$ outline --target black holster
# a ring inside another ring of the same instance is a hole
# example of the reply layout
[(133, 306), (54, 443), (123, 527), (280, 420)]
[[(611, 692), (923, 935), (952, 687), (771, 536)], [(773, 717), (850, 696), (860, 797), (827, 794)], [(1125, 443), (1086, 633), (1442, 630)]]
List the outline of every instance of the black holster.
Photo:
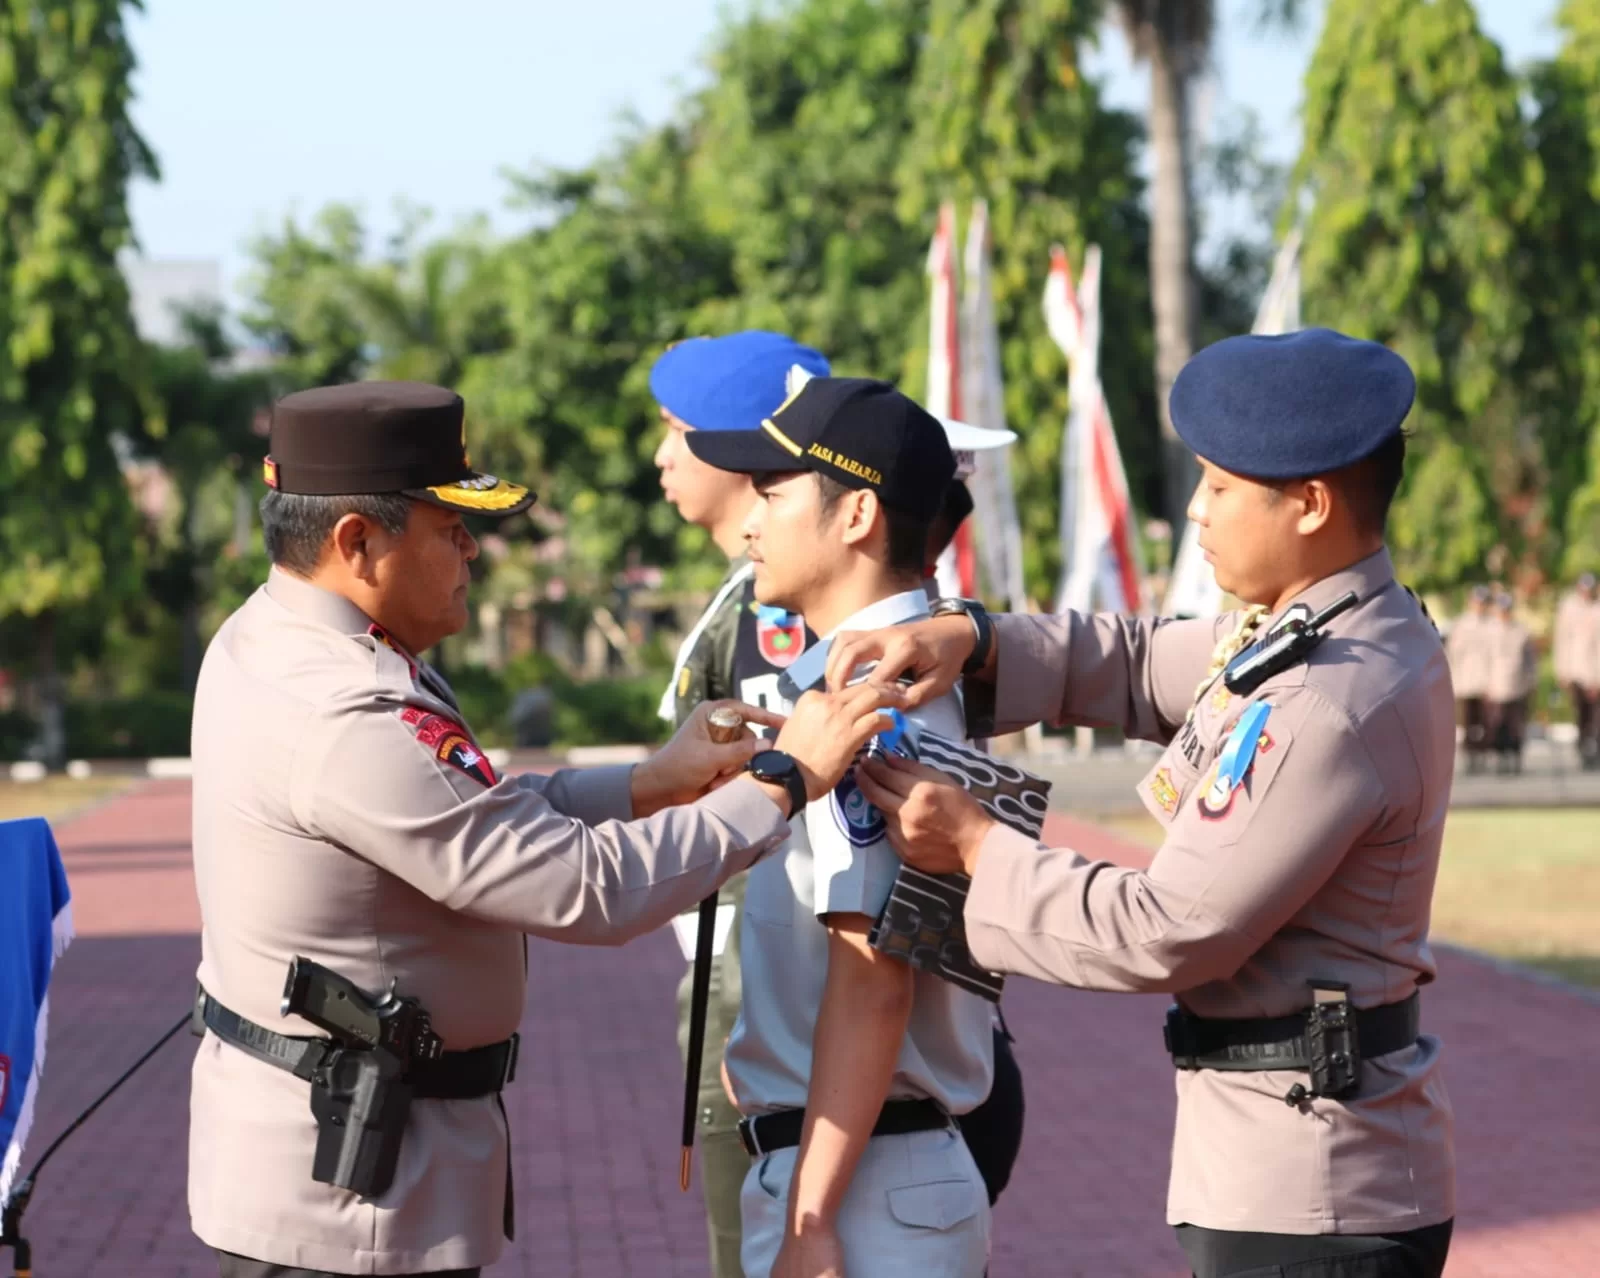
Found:
[(413, 1086), (400, 1077), (400, 1062), (385, 1050), (334, 1048), (328, 1051), (312, 1075), (310, 1101), (318, 1129), (312, 1172), (313, 1180), (353, 1191), (364, 1198), (381, 1196), (392, 1183), (413, 1097)]

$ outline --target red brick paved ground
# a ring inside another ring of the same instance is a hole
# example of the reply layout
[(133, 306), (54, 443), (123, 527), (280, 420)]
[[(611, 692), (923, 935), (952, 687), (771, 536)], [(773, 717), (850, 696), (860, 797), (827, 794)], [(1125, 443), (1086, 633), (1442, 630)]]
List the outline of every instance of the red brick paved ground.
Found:
[[(706, 1271), (699, 1201), (676, 1190), (678, 1073), (671, 994), (681, 968), (672, 940), (659, 934), (619, 952), (535, 944), (523, 1064), (508, 1103), (515, 1134), (520, 1239), (491, 1275), (587, 1278), (698, 1276)], [(1595, 1274), (1600, 1245), (1600, 1106), (1592, 1063), (1600, 1057), (1600, 1005), (1459, 955), (1445, 952), (1426, 1022), (1446, 1039), (1449, 1086), (1458, 1111), (1461, 1215), (1450, 1278)], [(1185, 1269), (1161, 1219), (1173, 1086), (1157, 1040), (1164, 999), (1083, 995), (1016, 980), (1006, 995), (1031, 1107), (1022, 1160), (996, 1215), (994, 1278), (1177, 1278)], [(187, 787), (159, 782), (61, 828), (80, 932), (54, 982), (50, 1056), (32, 1154), (186, 1008), (197, 958), (196, 917), (187, 854)], [(188, 1230), (184, 1193), (187, 1075), (193, 1040), (183, 1034), (74, 1138), (48, 1167), (28, 1218), (39, 1278), (180, 1278), (216, 1271)], [(1086, 849), (1131, 860), (1139, 854), (1102, 833), (1061, 819), (1053, 833)]]

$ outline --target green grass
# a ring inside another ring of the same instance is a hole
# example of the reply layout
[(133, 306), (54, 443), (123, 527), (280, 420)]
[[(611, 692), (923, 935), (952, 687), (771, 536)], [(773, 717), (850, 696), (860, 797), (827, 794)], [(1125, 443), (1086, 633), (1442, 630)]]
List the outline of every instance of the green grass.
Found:
[(31, 817), (43, 817), (55, 824), (65, 820), (77, 811), (127, 790), (134, 784), (134, 779), (127, 777), (91, 777), (80, 780), (57, 776), (34, 782), (0, 782), (0, 821)]
[[(1568, 981), (1600, 988), (1600, 809), (1457, 809), (1449, 817), (1433, 909), (1432, 934), (1437, 939), (1463, 945), (1543, 970)], [(1162, 827), (1146, 815), (1118, 815), (1104, 818), (1099, 823), (1131, 841), (1151, 847), (1159, 844)]]

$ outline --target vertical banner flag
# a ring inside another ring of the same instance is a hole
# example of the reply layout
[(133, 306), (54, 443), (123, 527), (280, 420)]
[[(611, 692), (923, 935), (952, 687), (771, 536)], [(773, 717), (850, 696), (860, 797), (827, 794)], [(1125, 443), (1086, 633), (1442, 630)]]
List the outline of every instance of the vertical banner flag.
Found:
[(44, 1060), (48, 1020), (48, 987), (55, 964), (73, 937), (69, 887), (51, 828), (42, 818), (0, 822), (0, 1156), (0, 1204), (8, 1198), (20, 1168), (23, 1150), (32, 1124)]
[[(927, 269), (931, 282), (930, 333), (927, 395), (924, 406), (938, 418), (963, 420), (960, 345), (960, 319), (957, 288), (956, 219), (954, 204), (947, 202), (941, 206), (936, 233), (930, 247)], [(936, 580), (940, 595), (970, 597), (976, 596), (976, 567), (970, 520), (964, 522), (937, 563)]]
[(1101, 610), (1132, 613), (1142, 611), (1141, 576), (1132, 526), (1133, 513), (1126, 477), (1098, 371), (1100, 332), (1100, 250), (1096, 244), (1088, 247), (1080, 289), (1075, 292), (1065, 252), (1059, 245), (1052, 248), (1051, 266), (1044, 295), (1044, 312), (1050, 334), (1070, 362), (1070, 402), (1062, 454), (1061, 549), (1062, 571), (1056, 609)]
[[(1223, 594), (1198, 542), (1199, 529), (1191, 520), (1185, 526), (1162, 611), (1164, 615), (1180, 617), (1214, 616), (1223, 610)], [(1276, 256), (1271, 276), (1256, 315), (1252, 330), (1256, 334), (1280, 334), (1300, 329), (1300, 232), (1294, 231), (1287, 238)]]
[[(1003, 379), (990, 269), (991, 245), (986, 201), (975, 202), (966, 243), (963, 286), (960, 383), (965, 393), (965, 420), (976, 427), (1006, 431)], [(979, 552), (989, 594), (1006, 600), (1007, 611), (1026, 611), (1026, 592), (1023, 574), (1021, 530), (1011, 472), (1009, 448), (974, 452), (970, 479)]]

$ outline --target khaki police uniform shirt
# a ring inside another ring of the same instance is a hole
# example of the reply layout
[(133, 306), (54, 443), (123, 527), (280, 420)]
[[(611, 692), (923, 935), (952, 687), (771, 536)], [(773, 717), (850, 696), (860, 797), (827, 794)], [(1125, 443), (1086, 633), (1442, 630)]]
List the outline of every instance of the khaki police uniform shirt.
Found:
[(1537, 656), (1530, 633), (1519, 621), (1494, 616), (1485, 623), (1484, 644), (1487, 651), (1484, 696), (1490, 702), (1505, 703), (1518, 701), (1533, 693), (1537, 680)]
[[(1148, 871), (1129, 870), (1038, 845), (1003, 826), (988, 834), (964, 914), (972, 953), (981, 966), (1093, 990), (1175, 992), (1184, 1008), (1204, 1018), (1277, 1017), (1309, 1006), (1309, 978), (1349, 982), (1358, 1008), (1398, 1002), (1436, 976), (1426, 933), (1452, 781), (1454, 742), (1451, 678), (1436, 632), (1380, 552), (1311, 587), (1289, 607), (1317, 611), (1352, 590), (1360, 602), (1334, 620), (1306, 662), (1275, 675), (1244, 699), (1211, 682), (1184, 723), (1216, 642), (1228, 634), (1237, 617), (1174, 622), (1076, 615), (998, 618), (997, 730), (1041, 720), (1119, 727), (1132, 736), (1171, 743), (1139, 791), (1166, 836)], [(1428, 1226), (1454, 1214), (1452, 1114), (1439, 1070), (1440, 1044), (1427, 1033), (1413, 1046), (1365, 1063), (1357, 1097), (1290, 1107), (1283, 1098), (1305, 1071), (1180, 1071), (1167, 1219), (1215, 1229), (1299, 1234), (1388, 1232)], [(1250, 703), (1269, 705), (1248, 773), (1232, 790), (1215, 784), (1219, 754)], [(1151, 1023), (1147, 1050), (1161, 1052), (1160, 1024)]]
[(1461, 614), (1450, 627), (1447, 648), (1455, 696), (1463, 700), (1483, 697), (1487, 688), (1490, 647), (1489, 620), (1486, 615), (1469, 609)]
[[(851, 773), (832, 794), (809, 805), (803, 822), (797, 822), (781, 854), (767, 858), (749, 873), (741, 923), (740, 956), (743, 969), (743, 998), (739, 1019), (726, 1050), (727, 1069), (740, 1110), (749, 1114), (805, 1107), (812, 1070), (812, 1045), (828, 967), (828, 936), (822, 916), (834, 911), (878, 917), (887, 900), (900, 863), (887, 841), (881, 816), (858, 792)], [(987, 1097), (993, 1078), (992, 1013), (988, 1002), (936, 976), (915, 972), (912, 1013), (886, 1098), (933, 1098), (957, 1115), (972, 1110)], [(884, 599), (843, 621), (838, 630), (866, 630), (927, 617), (927, 597), (921, 589)], [(952, 693), (910, 715), (934, 733), (965, 739), (960, 700)]]
[(1574, 684), (1589, 690), (1600, 688), (1600, 597), (1585, 599), (1577, 590), (1566, 592), (1559, 604), (1554, 625), (1552, 658), (1557, 682), (1564, 687)]
[[(195, 698), (193, 846), (203, 930), (199, 981), (219, 1002), (268, 1029), (295, 1036), (322, 1032), (278, 1010), (288, 964), (296, 954), (321, 962), (375, 995), (396, 981), (399, 993), (420, 999), (448, 1051), (496, 1043), (516, 1032), (525, 1006), (526, 933), (581, 943), (617, 944), (653, 929), (779, 842), (788, 829), (777, 806), (751, 782), (738, 780), (696, 804), (632, 822), (627, 767), (496, 779), (439, 676), (387, 643), (354, 604), (275, 569), (270, 578), (221, 628), (206, 653)], [(189, 1199), (194, 1232), (210, 1246), (283, 1265), (376, 1275), (489, 1265), (501, 1252), (506, 1224), (507, 1129), (498, 1098), (414, 1101), (392, 1187), (375, 1201), (311, 1180), (315, 1132), (307, 1083), (206, 1034), (192, 1072)]]

